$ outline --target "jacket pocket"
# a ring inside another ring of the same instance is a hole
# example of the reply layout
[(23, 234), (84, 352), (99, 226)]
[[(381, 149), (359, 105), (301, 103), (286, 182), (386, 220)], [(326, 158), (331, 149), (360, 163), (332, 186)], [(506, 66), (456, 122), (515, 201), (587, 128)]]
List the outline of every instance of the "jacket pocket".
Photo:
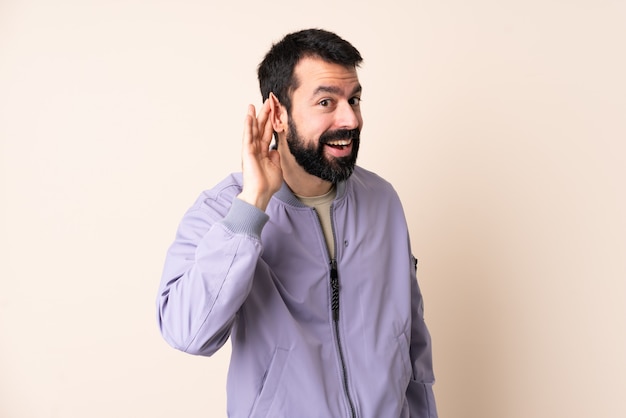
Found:
[(280, 381), (286, 365), (290, 350), (278, 347), (274, 353), (264, 376), (258, 396), (254, 403), (250, 417), (257, 418), (268, 417), (271, 411), (273, 402), (277, 391), (280, 385)]

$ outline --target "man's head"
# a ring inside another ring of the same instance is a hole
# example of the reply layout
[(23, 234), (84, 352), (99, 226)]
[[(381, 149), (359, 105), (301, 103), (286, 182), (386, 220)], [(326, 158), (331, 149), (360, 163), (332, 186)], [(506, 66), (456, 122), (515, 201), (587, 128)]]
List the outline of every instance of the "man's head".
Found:
[(294, 69), (301, 59), (308, 57), (317, 57), (329, 63), (337, 64), (346, 67), (357, 68), (363, 60), (359, 51), (348, 42), (331, 32), (319, 29), (308, 29), (286, 35), (282, 40), (274, 44), (258, 67), (258, 77), (263, 101), (268, 99), (270, 93), (274, 94), (287, 111), (291, 112), (291, 94), (298, 86), (298, 81), (295, 76)]
[(274, 126), (280, 154), (294, 160), (293, 171), (303, 171), (311, 175), (332, 183), (344, 180), (352, 173), (356, 160), (362, 123), (360, 108), (361, 89), (356, 70), (362, 59), (359, 53), (351, 44), (332, 33), (323, 30), (311, 29), (290, 34), (272, 47), (259, 67), (259, 79), (262, 95), (277, 103)]

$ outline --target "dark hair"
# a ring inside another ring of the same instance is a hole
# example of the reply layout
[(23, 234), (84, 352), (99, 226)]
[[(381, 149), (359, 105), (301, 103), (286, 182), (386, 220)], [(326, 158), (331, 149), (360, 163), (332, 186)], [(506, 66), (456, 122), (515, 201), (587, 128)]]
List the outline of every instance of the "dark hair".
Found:
[(362, 60), (360, 52), (348, 42), (331, 32), (319, 29), (308, 29), (286, 35), (283, 39), (273, 45), (258, 67), (258, 79), (263, 100), (268, 99), (270, 91), (274, 93), (289, 113), (291, 109), (291, 94), (298, 86), (298, 81), (294, 76), (294, 68), (301, 59), (307, 57), (318, 57), (327, 62), (342, 65), (346, 67), (358, 67)]

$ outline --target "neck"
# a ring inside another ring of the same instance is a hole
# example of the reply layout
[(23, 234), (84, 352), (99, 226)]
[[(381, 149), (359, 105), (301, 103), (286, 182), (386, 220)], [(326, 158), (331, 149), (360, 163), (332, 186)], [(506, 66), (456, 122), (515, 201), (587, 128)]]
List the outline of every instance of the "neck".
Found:
[(324, 195), (330, 191), (334, 184), (311, 175), (303, 171), (300, 173), (291, 173), (283, 169), (283, 176), (286, 183), (294, 194), (303, 197), (312, 197)]

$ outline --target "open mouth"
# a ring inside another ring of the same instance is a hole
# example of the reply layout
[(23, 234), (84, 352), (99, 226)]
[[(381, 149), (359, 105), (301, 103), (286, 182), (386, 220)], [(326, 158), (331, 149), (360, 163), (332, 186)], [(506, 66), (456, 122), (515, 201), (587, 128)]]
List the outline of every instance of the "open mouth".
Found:
[(327, 146), (338, 149), (342, 149), (352, 144), (352, 139), (341, 139), (337, 140), (332, 140), (325, 143)]

